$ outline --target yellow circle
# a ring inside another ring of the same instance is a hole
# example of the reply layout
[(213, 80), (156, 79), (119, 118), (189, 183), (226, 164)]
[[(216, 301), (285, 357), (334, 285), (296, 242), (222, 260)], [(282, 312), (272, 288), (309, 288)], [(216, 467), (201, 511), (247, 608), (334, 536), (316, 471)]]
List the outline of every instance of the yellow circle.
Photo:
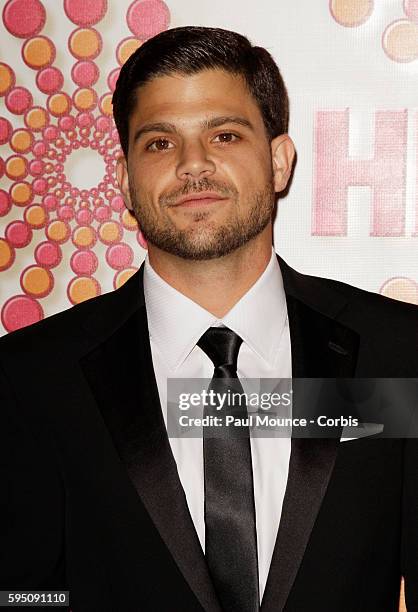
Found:
[(46, 221), (47, 217), (44, 209), (39, 205), (33, 205), (26, 209), (25, 214), (25, 219), (30, 226), (35, 229), (43, 227)]
[(12, 135), (10, 143), (13, 150), (20, 153), (24, 153), (30, 150), (31, 146), (33, 142), (33, 136), (28, 130), (24, 129), (18, 129)]
[(78, 277), (71, 281), (68, 288), (68, 292), (70, 300), (74, 305), (97, 296), (100, 294), (100, 288), (97, 283), (93, 278), (87, 277)]
[(137, 268), (131, 267), (123, 270), (117, 273), (115, 276), (114, 284), (115, 288), (118, 288), (122, 286), (137, 270)]
[(23, 178), (27, 174), (26, 165), (24, 158), (20, 156), (12, 156), (7, 160), (5, 168), (5, 172), (10, 179), (14, 180)]
[(13, 256), (13, 252), (7, 241), (0, 237), (0, 270), (3, 270), (9, 267)]
[(54, 57), (54, 46), (51, 41), (41, 36), (39, 36), (28, 40), (23, 47), (22, 53), (25, 60), (30, 67), (36, 69), (40, 69), (49, 65), (52, 61)]
[(387, 297), (401, 301), (408, 302), (414, 304), (418, 304), (418, 286), (416, 282), (411, 279), (402, 277), (400, 277), (391, 279), (384, 284), (380, 293)]
[(13, 74), (11, 69), (7, 66), (3, 64), (0, 64), (0, 95), (4, 95), (10, 88), (13, 84)]
[(68, 97), (63, 93), (52, 94), (47, 103), (49, 111), (55, 116), (59, 116), (64, 114), (68, 112), (70, 104)]
[(138, 228), (138, 224), (136, 219), (134, 215), (127, 209), (125, 209), (121, 214), (120, 218), (123, 225), (126, 229), (131, 230), (137, 230)]
[(25, 122), (27, 126), (33, 130), (37, 131), (42, 129), (46, 126), (48, 121), (48, 117), (47, 113), (44, 109), (40, 108), (34, 108), (29, 110), (25, 117)]
[(366, 21), (373, 11), (374, 0), (331, 0), (330, 7), (331, 12), (336, 21), (341, 25), (347, 27), (355, 27), (360, 25)]
[(32, 189), (29, 183), (23, 182), (18, 182), (13, 185), (10, 192), (11, 197), (14, 203), (19, 206), (24, 206), (30, 202), (32, 195)]
[(97, 32), (91, 28), (82, 28), (73, 32), (70, 38), (69, 43), (70, 50), (73, 55), (78, 58), (89, 59), (96, 57), (100, 51), (100, 38)]
[(136, 38), (132, 37), (127, 39), (121, 43), (117, 50), (117, 60), (122, 66), (127, 60), (141, 45), (141, 41)]
[(22, 287), (26, 293), (34, 297), (40, 297), (44, 296), (50, 292), (52, 285), (52, 279), (50, 273), (40, 266), (33, 266), (24, 271), (21, 281)]
[(118, 241), (120, 238), (121, 233), (119, 224), (114, 221), (107, 221), (102, 224), (99, 229), (99, 235), (102, 241), (107, 244), (111, 244)]
[(95, 93), (92, 89), (88, 88), (81, 88), (75, 93), (74, 98), (74, 103), (77, 109), (83, 111), (93, 109), (96, 103), (96, 97)]
[(418, 24), (408, 20), (399, 20), (389, 25), (384, 33), (383, 38), (383, 47), (386, 53), (392, 60), (403, 63), (412, 61), (418, 58)]
[(112, 116), (113, 114), (112, 98), (112, 94), (105, 94), (102, 98), (100, 102), (100, 108), (104, 115)]
[(48, 238), (59, 243), (63, 242), (67, 239), (69, 231), (67, 225), (63, 221), (57, 220), (49, 224), (46, 230), (46, 234)]
[(91, 227), (87, 226), (83, 226), (76, 229), (73, 235), (73, 241), (76, 246), (82, 248), (86, 248), (90, 247), (94, 244), (95, 240), (95, 232)]

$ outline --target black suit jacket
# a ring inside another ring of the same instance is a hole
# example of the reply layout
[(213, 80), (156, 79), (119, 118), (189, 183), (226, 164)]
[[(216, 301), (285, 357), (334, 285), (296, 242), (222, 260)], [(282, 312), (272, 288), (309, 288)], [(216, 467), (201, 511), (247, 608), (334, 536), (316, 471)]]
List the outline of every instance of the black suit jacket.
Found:
[[(81, 304), (0, 340), (0, 531), (0, 589), (69, 590), (72, 612), (203, 612), (221, 611), (188, 509), (163, 421), (152, 363), (144, 299), (141, 268), (121, 289)], [(334, 439), (293, 439), (289, 475), (280, 524), (261, 612), (397, 612), (401, 574), (406, 578), (408, 612), (418, 610), (418, 454), (416, 440), (364, 438), (342, 443)], [(294, 377), (418, 377), (418, 309), (337, 282), (298, 274), (279, 259), (287, 299)]]

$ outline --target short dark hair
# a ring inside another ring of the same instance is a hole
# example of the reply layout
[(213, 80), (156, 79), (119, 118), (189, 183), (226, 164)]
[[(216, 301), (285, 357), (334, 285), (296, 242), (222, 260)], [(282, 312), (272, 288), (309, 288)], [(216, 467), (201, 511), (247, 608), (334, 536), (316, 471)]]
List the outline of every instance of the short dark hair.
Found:
[(222, 69), (232, 74), (242, 76), (250, 92), (259, 106), (267, 133), (270, 139), (287, 132), (288, 126), (289, 105), (286, 88), (278, 67), (269, 52), (264, 48), (252, 45), (246, 37), (238, 33), (216, 28), (190, 26), (169, 29), (148, 40), (133, 53), (122, 67), (113, 96), (113, 113), (123, 152), (127, 156), (129, 139), (129, 119), (136, 103), (136, 89), (155, 78), (175, 73), (190, 75), (208, 69)]

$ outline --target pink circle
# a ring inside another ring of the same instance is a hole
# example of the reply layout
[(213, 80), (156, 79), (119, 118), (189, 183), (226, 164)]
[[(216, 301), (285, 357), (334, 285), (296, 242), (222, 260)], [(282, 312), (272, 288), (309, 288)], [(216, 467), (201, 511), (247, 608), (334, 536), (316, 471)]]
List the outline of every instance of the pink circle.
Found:
[(76, 120), (77, 124), (80, 128), (88, 128), (92, 126), (94, 122), (94, 119), (92, 114), (88, 112), (82, 112), (77, 115), (77, 116)]
[(4, 175), (5, 171), (5, 163), (3, 159), (1, 157), (0, 160), (0, 178)]
[(2, 189), (0, 189), (0, 216), (3, 216), (7, 214), (11, 208), (11, 201), (10, 196), (7, 192)]
[(10, 123), (6, 118), (2, 117), (0, 117), (0, 144), (5, 144), (10, 139), (12, 132), (12, 127)]
[(89, 87), (97, 82), (100, 73), (98, 67), (93, 61), (86, 60), (76, 62), (73, 67), (71, 71), (71, 75), (74, 82), (81, 87)]
[(46, 15), (45, 10), (42, 4), (39, 0), (8, 0), (3, 11), (3, 22), (8, 31), (13, 35), (20, 38), (26, 38), (39, 33), (42, 29), (46, 20)]
[(39, 321), (45, 317), (41, 306), (36, 300), (28, 296), (18, 295), (19, 296), (14, 296), (7, 300), (2, 309), (1, 316), (2, 323), (5, 329), (9, 332), (11, 332)]
[(42, 141), (36, 141), (33, 145), (32, 150), (33, 154), (37, 157), (41, 157), (44, 156), (47, 151), (47, 145)]
[(9, 91), (5, 99), (6, 106), (11, 113), (18, 114), (22, 114), (28, 110), (32, 105), (33, 100), (32, 95), (29, 90), (23, 87), (15, 87)]
[(11, 221), (6, 228), (5, 232), (5, 236), (7, 240), (13, 247), (17, 248), (21, 248), (27, 246), (30, 242), (32, 238), (32, 231), (26, 223), (22, 221)]
[(37, 176), (43, 173), (45, 165), (43, 161), (35, 159), (30, 162), (29, 167), (29, 171), (32, 176)]
[(110, 203), (111, 208), (116, 212), (118, 212), (122, 211), (125, 207), (124, 201), (121, 195), (117, 195), (112, 198), (112, 199)]
[(3, 90), (3, 94), (0, 94), (2, 96), (8, 93), (15, 85), (16, 78), (15, 75), (14, 70), (7, 64), (3, 62), (0, 62), (0, 66), (4, 66), (8, 72), (9, 70), (10, 72), (11, 81), (7, 90)]
[(88, 209), (84, 208), (80, 210), (79, 210), (76, 215), (76, 220), (79, 225), (90, 225), (94, 216), (92, 214)]
[(40, 91), (46, 94), (51, 94), (55, 93), (61, 89), (64, 83), (64, 78), (62, 72), (58, 68), (54, 67), (48, 67), (41, 70), (37, 73), (36, 80), (36, 84)]
[(166, 4), (161, 0), (135, 0), (130, 6), (127, 12), (126, 20), (129, 28), (133, 34), (142, 40), (146, 40), (154, 36), (160, 32), (167, 29), (169, 24), (170, 16), (169, 10)]
[(111, 127), (111, 122), (109, 118), (103, 116), (99, 116), (96, 120), (95, 125), (98, 131), (103, 133), (109, 131)]
[(55, 195), (49, 194), (42, 199), (42, 202), (44, 206), (47, 211), (52, 211), (56, 209), (58, 205), (58, 200)]
[(65, 131), (69, 131), (75, 128), (75, 119), (73, 116), (69, 115), (67, 116), (61, 117), (58, 122), (58, 124), (61, 130)]
[(126, 244), (122, 243), (121, 244), (113, 245), (108, 248), (106, 252), (106, 261), (113, 269), (117, 270), (121, 270), (125, 268), (130, 266), (133, 262), (134, 254), (130, 246)]
[(45, 128), (44, 127), (43, 132), (42, 132), (45, 139), (45, 140), (50, 141), (54, 140), (59, 137), (59, 133), (57, 127), (53, 126), (49, 126)]
[(94, 215), (95, 219), (101, 222), (108, 220), (111, 218), (111, 210), (109, 206), (98, 206), (94, 211)]
[(404, 0), (404, 11), (408, 18), (413, 21), (418, 23), (418, 0)]
[(34, 180), (32, 184), (32, 188), (34, 193), (40, 195), (44, 194), (47, 190), (48, 188), (48, 184), (45, 178), (39, 178)]
[(71, 220), (74, 216), (74, 212), (73, 207), (67, 205), (63, 205), (59, 207), (58, 214), (58, 218), (65, 221)]
[(114, 92), (116, 85), (120, 72), (120, 68), (115, 68), (117, 69), (112, 70), (108, 76), (107, 82), (110, 90), (112, 91), (110, 92)]
[(87, 3), (86, 0), (64, 0), (64, 10), (68, 18), (77, 25), (82, 26), (90, 26), (99, 22), (104, 16), (107, 10), (107, 0), (91, 0)]
[(78, 251), (74, 252), (71, 258), (70, 263), (72, 270), (78, 275), (91, 275), (97, 270), (98, 264), (98, 260), (96, 255), (93, 251), (87, 250), (85, 251)]
[(36, 247), (34, 255), (36, 261), (39, 265), (43, 267), (50, 268), (57, 266), (60, 262), (62, 258), (62, 253), (61, 249), (57, 243), (46, 241), (41, 243)]

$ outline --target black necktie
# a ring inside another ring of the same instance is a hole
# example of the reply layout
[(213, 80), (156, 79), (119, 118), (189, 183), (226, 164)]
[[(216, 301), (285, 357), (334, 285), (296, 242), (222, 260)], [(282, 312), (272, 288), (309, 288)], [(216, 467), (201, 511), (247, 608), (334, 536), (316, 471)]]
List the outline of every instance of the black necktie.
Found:
[[(254, 612), (259, 610), (259, 593), (256, 528), (250, 441), (248, 427), (238, 428), (223, 425), (221, 436), (216, 437), (215, 428), (203, 427), (205, 502), (205, 556), (216, 591), (225, 612)], [(215, 367), (209, 390), (225, 393), (229, 391), (244, 393), (243, 388), (237, 377), (237, 358), (242, 339), (229, 328), (211, 327), (203, 335), (197, 344), (211, 359)], [(247, 408), (245, 402), (244, 405), (227, 409), (223, 408), (221, 412), (241, 418), (247, 418)], [(204, 416), (221, 414), (215, 408), (205, 405)], [(235, 379), (232, 386), (229, 382), (224, 379)]]

